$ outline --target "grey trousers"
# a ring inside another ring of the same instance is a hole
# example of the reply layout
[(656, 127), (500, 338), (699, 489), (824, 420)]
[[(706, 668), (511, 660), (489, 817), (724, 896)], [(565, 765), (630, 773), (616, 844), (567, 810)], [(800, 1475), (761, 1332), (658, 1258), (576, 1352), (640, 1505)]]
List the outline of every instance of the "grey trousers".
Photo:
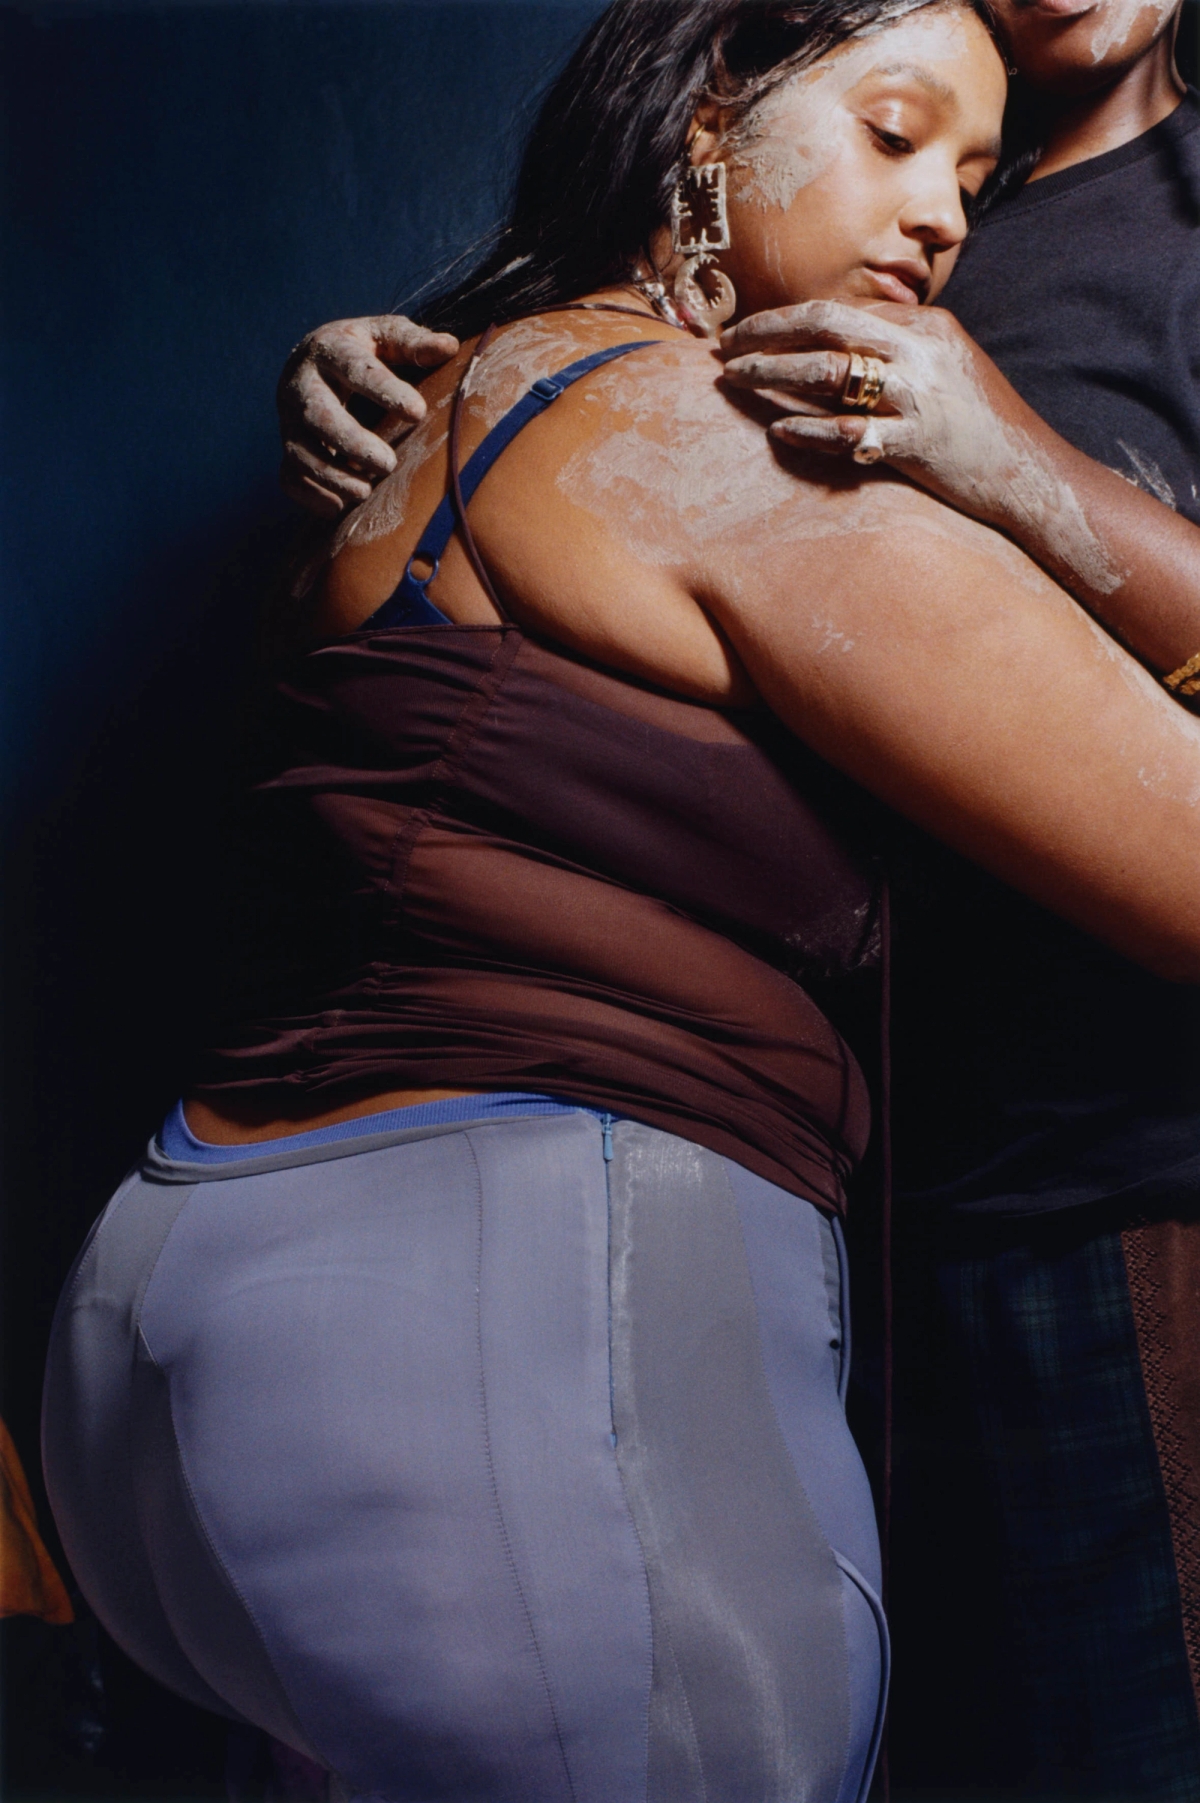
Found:
[(818, 1210), (700, 1147), (636, 1123), (617, 1122), (607, 1151), (599, 1120), (584, 1113), (426, 1127), (213, 1166), (179, 1164), (153, 1150), (117, 1193), (87, 1242), (59, 1305), (47, 1375), (43, 1453), (54, 1512), (78, 1583), (113, 1637), (150, 1673), (188, 1699), (260, 1727), (329, 1768), (341, 1795), (374, 1803), (856, 1803), (867, 1794), (887, 1675), (875, 1529), (868, 1484), (844, 1421), (845, 1273), (840, 1237)]

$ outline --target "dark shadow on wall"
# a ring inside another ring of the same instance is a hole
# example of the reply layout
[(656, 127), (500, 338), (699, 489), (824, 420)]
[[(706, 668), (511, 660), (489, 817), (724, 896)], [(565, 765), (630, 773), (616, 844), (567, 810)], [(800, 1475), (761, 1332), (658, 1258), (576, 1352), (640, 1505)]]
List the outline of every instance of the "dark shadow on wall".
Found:
[[(598, 6), (571, 3), (285, 4), (35, 5), (0, 9), (4, 177), (3, 803), (5, 1320), (3, 1405), (57, 1557), (37, 1463), (37, 1420), (43, 1351), (56, 1295), (87, 1226), (179, 1091), (212, 987), (209, 925), (221, 907), (219, 828), (253, 657), (255, 604), (295, 530), (296, 514), (277, 492), (273, 386), (286, 351), (305, 330), (328, 318), (382, 310), (488, 231), (502, 206), (522, 114)], [(7, 1796), (225, 1796), (225, 1728), (151, 1686), (88, 1621), (68, 1631), (17, 1618), (4, 1623)]]

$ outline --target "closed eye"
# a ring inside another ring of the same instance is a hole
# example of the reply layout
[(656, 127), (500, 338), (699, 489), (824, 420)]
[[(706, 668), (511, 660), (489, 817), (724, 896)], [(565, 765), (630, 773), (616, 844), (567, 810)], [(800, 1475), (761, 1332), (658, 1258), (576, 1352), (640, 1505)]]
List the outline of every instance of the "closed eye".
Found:
[(877, 141), (887, 154), (896, 156), (912, 154), (914, 147), (911, 141), (901, 135), (887, 131), (877, 125), (870, 125), (870, 129)]

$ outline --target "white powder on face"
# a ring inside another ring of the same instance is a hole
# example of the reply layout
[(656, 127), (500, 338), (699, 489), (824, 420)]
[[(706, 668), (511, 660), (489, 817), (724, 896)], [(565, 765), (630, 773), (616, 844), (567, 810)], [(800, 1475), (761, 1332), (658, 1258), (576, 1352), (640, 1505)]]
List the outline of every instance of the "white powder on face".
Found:
[[(953, 49), (952, 37), (967, 30), (964, 18), (934, 0), (919, 0), (886, 17), (812, 67), (798, 73), (767, 95), (734, 130), (726, 148), (731, 191), (740, 201), (786, 212), (799, 192), (821, 174), (835, 156), (850, 121), (838, 112), (843, 97), (883, 63), (885, 48), (878, 38), (905, 21), (905, 56), (943, 60)], [(913, 10), (927, 12), (930, 16), (913, 19)]]
[(1139, 19), (1146, 13), (1154, 14), (1154, 26), (1156, 33), (1175, 10), (1177, 0), (1103, 0), (1098, 16), (1098, 25), (1092, 40), (1091, 49), (1093, 63), (1100, 63), (1111, 49), (1123, 46), (1133, 33)]

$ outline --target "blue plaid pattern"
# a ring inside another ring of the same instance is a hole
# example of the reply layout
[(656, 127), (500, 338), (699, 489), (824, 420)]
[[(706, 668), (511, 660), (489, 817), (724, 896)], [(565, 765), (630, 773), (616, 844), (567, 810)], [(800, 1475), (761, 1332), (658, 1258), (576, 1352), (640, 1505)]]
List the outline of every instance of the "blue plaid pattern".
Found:
[(1165, 1495), (1142, 1380), (1120, 1236), (1073, 1212), (1017, 1226), (978, 1223), (939, 1262), (942, 1293), (972, 1381), (984, 1449), (1003, 1526), (1017, 1650), (1027, 1686), (1036, 1796), (1184, 1803), (1200, 1800), (1200, 1726), (1188, 1668)]

